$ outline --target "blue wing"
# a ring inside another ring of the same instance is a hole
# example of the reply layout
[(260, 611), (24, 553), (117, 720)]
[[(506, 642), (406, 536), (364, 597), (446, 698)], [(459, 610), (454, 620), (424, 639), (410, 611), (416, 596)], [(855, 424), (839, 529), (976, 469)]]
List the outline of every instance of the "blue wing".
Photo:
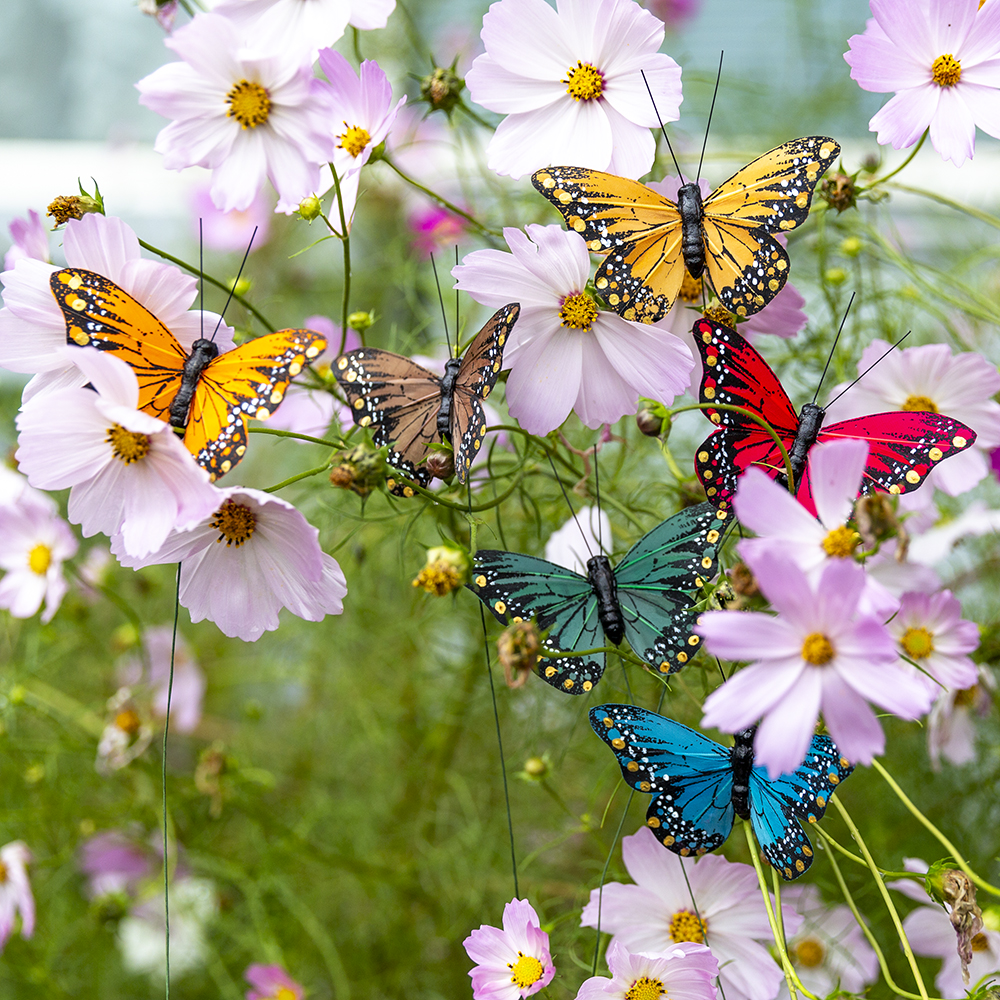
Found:
[(590, 709), (590, 719), (593, 730), (611, 747), (619, 762), (625, 782), (637, 790), (656, 795), (647, 812), (647, 823), (661, 843), (675, 853), (683, 856), (703, 854), (720, 846), (731, 832), (734, 814), (732, 799), (733, 776), (729, 750), (688, 727), (642, 708), (619, 704), (606, 704)]
[(750, 779), (750, 804), (751, 820), (756, 837), (767, 860), (788, 880), (797, 878), (811, 866), (813, 854), (812, 844), (797, 820), (802, 818), (813, 824), (823, 817), (830, 797), (853, 769), (828, 736), (816, 735), (812, 739), (805, 761), (794, 771), (770, 782), (765, 767), (754, 767)]
[(692, 632), (698, 616), (693, 610), (693, 594), (716, 574), (717, 562), (728, 515), (707, 503), (680, 511), (650, 531), (629, 550), (615, 569), (619, 602), (624, 616), (626, 636), (634, 652), (666, 674), (674, 673), (685, 665), (697, 650), (701, 638)]
[[(598, 617), (596, 597), (587, 578), (563, 567), (533, 556), (497, 550), (479, 550), (474, 557), (472, 579), (468, 586), (502, 623), (523, 619), (535, 619), (540, 630), (549, 632), (543, 644), (550, 649), (561, 650), (588, 649), (605, 645), (604, 634)], [(540, 660), (539, 675), (551, 685), (571, 694), (583, 694), (590, 691), (603, 674), (605, 663), (604, 653), (583, 656)]]

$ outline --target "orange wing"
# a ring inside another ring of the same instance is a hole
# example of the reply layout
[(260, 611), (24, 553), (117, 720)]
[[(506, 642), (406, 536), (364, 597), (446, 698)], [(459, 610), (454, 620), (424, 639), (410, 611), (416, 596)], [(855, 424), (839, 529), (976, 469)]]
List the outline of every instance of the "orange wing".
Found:
[(111, 353), (128, 363), (135, 373), (139, 383), (139, 409), (165, 421), (169, 420), (168, 409), (179, 387), (186, 353), (172, 333), (148, 310), (112, 281), (94, 272), (78, 268), (65, 268), (50, 275), (50, 287), (63, 312), (67, 329), (67, 344), (92, 347)]
[(199, 464), (208, 471), (213, 480), (226, 473), (240, 461), (246, 451), (247, 441), (246, 421), (251, 418), (266, 420), (278, 407), (292, 378), (326, 348), (324, 336), (309, 330), (289, 329), (259, 337), (217, 357), (205, 367), (198, 382), (189, 412), (184, 442)]

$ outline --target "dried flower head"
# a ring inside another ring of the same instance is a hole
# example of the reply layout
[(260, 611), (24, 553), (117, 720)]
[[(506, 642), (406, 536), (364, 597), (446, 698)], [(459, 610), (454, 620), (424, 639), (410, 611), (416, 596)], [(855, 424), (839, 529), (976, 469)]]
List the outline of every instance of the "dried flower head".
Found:
[(498, 656), (503, 667), (507, 686), (513, 689), (521, 687), (526, 683), (528, 675), (536, 669), (541, 642), (541, 638), (536, 623), (530, 621), (515, 621), (505, 629), (497, 641)]
[(433, 71), (420, 80), (420, 99), (426, 102), (432, 111), (439, 110), (444, 111), (450, 119), (452, 111), (461, 103), (461, 93), (465, 86), (465, 81), (456, 72), (457, 59), (449, 68), (435, 66)]
[(468, 557), (462, 550), (445, 545), (429, 549), (427, 553), (427, 563), (412, 582), (413, 587), (419, 587), (437, 596), (443, 596), (456, 590), (466, 582), (470, 565)]
[(854, 178), (838, 170), (837, 173), (823, 181), (821, 187), (821, 193), (830, 207), (836, 209), (838, 214), (856, 205), (856, 190)]
[(898, 537), (895, 557), (898, 562), (905, 561), (909, 537), (902, 523), (898, 520), (893, 502), (884, 494), (876, 493), (858, 498), (855, 507), (855, 520), (858, 532), (866, 548), (872, 548), (878, 543), (893, 537)]
[(928, 893), (944, 902), (949, 912), (949, 919), (957, 937), (957, 950), (961, 963), (963, 981), (967, 986), (970, 980), (968, 968), (976, 949), (977, 937), (981, 938), (984, 927), (982, 912), (976, 901), (976, 887), (968, 877), (960, 870), (945, 867), (939, 862), (932, 865), (927, 877)]
[(71, 220), (79, 220), (87, 213), (102, 213), (102, 206), (99, 201), (88, 195), (83, 194), (79, 195), (58, 196), (48, 205), (46, 214), (54, 218), (57, 227), (61, 226)]
[(364, 498), (385, 481), (385, 458), (383, 452), (375, 449), (365, 442), (351, 450), (341, 454), (339, 464), (333, 467), (330, 473), (330, 482), (338, 488), (348, 489)]
[(759, 587), (753, 574), (744, 562), (739, 562), (728, 572), (732, 587), (736, 594), (744, 598), (751, 598), (759, 595)]

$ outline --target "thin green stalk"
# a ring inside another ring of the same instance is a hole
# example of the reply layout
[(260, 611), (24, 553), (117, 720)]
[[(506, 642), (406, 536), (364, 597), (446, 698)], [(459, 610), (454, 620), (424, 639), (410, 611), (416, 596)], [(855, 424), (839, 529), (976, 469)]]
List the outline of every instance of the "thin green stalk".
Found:
[(913, 815), (931, 832), (953, 857), (961, 870), (979, 887), (993, 895), (1000, 896), (1000, 889), (987, 882), (973, 871), (954, 845), (913, 803), (878, 760), (873, 760), (872, 765), (889, 785), (900, 800)]
[(423, 496), (440, 505), (467, 513), (476, 513), (491, 509), (497, 506), (510, 496), (523, 480), (526, 474), (522, 473), (503, 494), (496, 497), (491, 501), (477, 506), (469, 506), (443, 499), (437, 494), (422, 487), (416, 483), (410, 483), (415, 493)]
[(104, 722), (100, 717), (74, 698), (36, 678), (29, 678), (11, 690), (11, 698), (21, 698), (24, 703), (53, 717), (70, 720), (82, 728), (87, 734), (96, 739), (100, 739), (105, 727)]
[[(197, 277), (203, 277), (205, 281), (220, 289), (228, 295), (231, 291), (230, 287), (208, 274), (203, 275), (199, 269), (139, 238), (138, 242), (141, 247), (177, 265)], [(277, 330), (257, 308), (252, 305), (241, 295), (233, 291), (231, 296), (257, 318), (270, 333)]]
[(872, 873), (892, 919), (915, 980), (921, 1000), (929, 1000), (928, 994), (900, 918), (884, 881), (859, 831), (839, 798), (831, 797), (833, 802), (858, 845)]
[(882, 974), (888, 986), (897, 994), (910, 1000), (924, 1000), (919, 995), (907, 991), (898, 986), (891, 975), (884, 955), (877, 940), (864, 920), (847, 886), (835, 857), (831, 852), (829, 857), (836, 879), (847, 904), (859, 926), (876, 954)]
[(640, 667), (650, 667), (649, 663), (615, 646), (603, 646), (585, 650), (559, 651), (540, 648), (537, 655), (547, 658), (555, 659), (600, 654), (616, 654), (622, 658)]
[(901, 184), (895, 182), (889, 186), (897, 190), (917, 195), (954, 209), (977, 219), (994, 228), (1000, 229), (1000, 219), (996, 216), (949, 198), (936, 192)]
[(295, 475), (284, 480), (275, 485), (265, 488), (262, 492), (272, 493), (294, 483), (310, 477), (324, 473), (331, 467), (329, 461), (322, 465)]
[[(341, 224), (341, 231), (340, 236), (343, 245), (344, 261), (344, 271), (342, 304), (341, 343), (338, 354), (342, 353), (346, 340), (348, 325), (348, 313), (351, 279), (350, 238), (343, 203), (340, 182), (335, 166), (332, 162), (330, 166), (333, 177)], [(359, 330), (359, 335), (364, 345), (364, 337), (363, 332)]]
[(273, 428), (252, 426), (248, 429), (250, 433), (273, 435), (274, 436), (291, 438), (321, 445), (334, 449), (340, 449), (346, 447), (346, 443), (342, 441), (338, 442), (333, 442), (323, 439), (295, 432)]
[(870, 190), (875, 187), (886, 182), (906, 168), (919, 152), (929, 133), (929, 129), (924, 131), (920, 139), (916, 145), (900, 166), (883, 177), (877, 178), (863, 190)]
[(482, 234), (497, 238), (502, 238), (502, 233), (488, 228), (467, 212), (423, 185), (402, 171), (389, 156), (383, 154), (380, 160), (389, 166), (400, 178), (426, 195), (451, 212), (465, 219)]

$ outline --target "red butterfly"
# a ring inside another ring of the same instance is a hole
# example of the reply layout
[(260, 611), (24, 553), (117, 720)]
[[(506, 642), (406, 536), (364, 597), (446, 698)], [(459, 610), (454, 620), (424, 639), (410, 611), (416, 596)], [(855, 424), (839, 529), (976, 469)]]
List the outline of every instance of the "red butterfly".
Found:
[[(798, 416), (779, 380), (761, 356), (737, 331), (707, 319), (697, 320), (692, 331), (703, 365), (700, 402), (738, 405), (761, 415), (776, 431), (789, 454), (798, 499), (812, 514), (816, 512), (806, 459), (812, 444), (839, 438), (865, 439), (870, 450), (860, 492), (866, 494), (881, 491), (896, 495), (917, 489), (936, 463), (973, 445), (977, 434), (965, 424), (939, 413), (896, 411), (874, 414), (823, 426), (825, 408), (807, 402)], [(774, 440), (758, 423), (736, 411), (707, 408), (704, 412), (717, 427), (696, 452), (696, 471), (710, 501), (718, 508), (727, 508), (736, 492), (738, 479), (752, 464), (764, 470), (770, 477), (784, 482), (784, 464)]]

